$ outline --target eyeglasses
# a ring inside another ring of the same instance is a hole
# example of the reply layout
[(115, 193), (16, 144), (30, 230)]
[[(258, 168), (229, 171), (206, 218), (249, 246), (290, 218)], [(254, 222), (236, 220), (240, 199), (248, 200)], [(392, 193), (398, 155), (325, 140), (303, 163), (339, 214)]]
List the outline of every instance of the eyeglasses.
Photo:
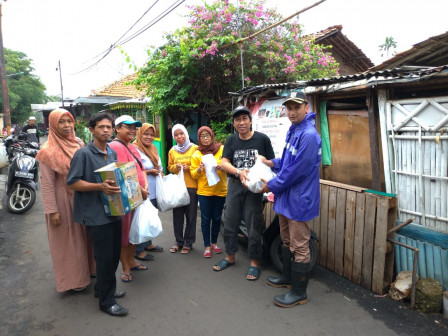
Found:
[(210, 139), (211, 137), (211, 135), (201, 135), (200, 138), (203, 139)]

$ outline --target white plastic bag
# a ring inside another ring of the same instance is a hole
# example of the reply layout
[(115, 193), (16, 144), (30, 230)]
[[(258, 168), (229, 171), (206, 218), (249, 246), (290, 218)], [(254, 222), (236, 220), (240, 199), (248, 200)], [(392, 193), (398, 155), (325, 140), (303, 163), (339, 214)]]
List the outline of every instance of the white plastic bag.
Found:
[(257, 158), (253, 167), (249, 171), (247, 175), (249, 179), (246, 183), (250, 191), (254, 193), (258, 193), (261, 189), (265, 183), (261, 179), (268, 181), (274, 177), (275, 175), (269, 167), (263, 163), (261, 161), (259, 158)]
[(154, 207), (149, 199), (146, 199), (141, 205), (136, 208), (131, 224), (129, 235), (129, 242), (133, 244), (137, 244), (141, 243), (146, 242), (159, 236), (163, 231), (161, 221), (158, 215), (158, 210)]
[(161, 212), (164, 212), (177, 207), (184, 206), (190, 203), (190, 199), (184, 179), (184, 173), (182, 168), (179, 174), (170, 174), (163, 177), (163, 179), (160, 174), (156, 178), (156, 196), (158, 207)]
[(3, 143), (0, 143), (0, 168), (7, 167), (8, 165), (8, 158), (7, 154), (6, 149)]

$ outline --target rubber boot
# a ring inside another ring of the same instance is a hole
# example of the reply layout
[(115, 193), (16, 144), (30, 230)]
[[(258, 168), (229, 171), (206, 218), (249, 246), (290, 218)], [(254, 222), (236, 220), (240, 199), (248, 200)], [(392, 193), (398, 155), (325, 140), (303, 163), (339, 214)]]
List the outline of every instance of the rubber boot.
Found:
[(281, 245), (282, 260), (283, 267), (282, 268), (282, 273), (278, 277), (270, 276), (267, 278), (266, 283), (271, 286), (279, 288), (281, 287), (290, 288), (291, 286), (291, 260), (293, 255), (288, 247)]
[(283, 295), (278, 295), (274, 297), (274, 303), (278, 306), (288, 308), (298, 305), (305, 304), (307, 301), (306, 289), (307, 289), (309, 277), (309, 263), (302, 263), (291, 261), (291, 287), (290, 291)]

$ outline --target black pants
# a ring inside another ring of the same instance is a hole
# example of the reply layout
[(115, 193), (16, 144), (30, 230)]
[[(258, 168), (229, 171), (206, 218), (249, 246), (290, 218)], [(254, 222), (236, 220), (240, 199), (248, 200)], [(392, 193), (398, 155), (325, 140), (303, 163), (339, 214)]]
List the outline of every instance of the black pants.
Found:
[(98, 293), (100, 308), (106, 309), (117, 303), (116, 302), (114, 296), (116, 289), (116, 278), (115, 274), (119, 264), (121, 248), (121, 219), (107, 224), (96, 226), (87, 226), (87, 230), (89, 234), (93, 247), (96, 264), (96, 275), (95, 292)]
[[(176, 243), (179, 247), (183, 247), (183, 246), (191, 248), (196, 238), (197, 205), (198, 205), (197, 189), (187, 188), (190, 198), (190, 202), (188, 205), (179, 207), (173, 209), (173, 224), (174, 232)], [(184, 215), (186, 220), (185, 231), (184, 230)]]
[(240, 223), (243, 218), (248, 232), (248, 246), (247, 251), (249, 258), (261, 260), (262, 256), (262, 234), (265, 227), (263, 213), (262, 194), (254, 193), (243, 187), (240, 181), (230, 177), (228, 187), (228, 192), (226, 198), (226, 205), (223, 236), (225, 245), (226, 253), (230, 255), (235, 254), (238, 250), (238, 232)]

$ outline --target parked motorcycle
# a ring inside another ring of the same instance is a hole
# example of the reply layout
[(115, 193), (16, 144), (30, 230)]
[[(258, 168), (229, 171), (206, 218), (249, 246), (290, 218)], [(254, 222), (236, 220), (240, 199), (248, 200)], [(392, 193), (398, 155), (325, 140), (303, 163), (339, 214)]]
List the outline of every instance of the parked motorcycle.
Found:
[(31, 209), (35, 202), (38, 177), (38, 163), (35, 158), (38, 152), (39, 147), (37, 143), (29, 142), (26, 134), (22, 133), (5, 140), (5, 146), (7, 150), (9, 162), (7, 185), (7, 205), (10, 212), (18, 214), (22, 214)]
[[(279, 222), (278, 215), (276, 215), (272, 221), (266, 228), (263, 233), (263, 255), (270, 258), (272, 263), (277, 270), (281, 272), (283, 265), (281, 249), (282, 241), (280, 235)], [(316, 267), (318, 260), (318, 248), (317, 243), (319, 240), (316, 234), (311, 229), (311, 237), (309, 241), (310, 255), (310, 263), (309, 270), (310, 272)], [(239, 227), (239, 236), (245, 241), (247, 241), (248, 237), (247, 227), (246, 226), (244, 220), (242, 220)], [(263, 196), (263, 202), (266, 207), (268, 200)], [(222, 220), (224, 219), (225, 213), (225, 208), (224, 208)]]

